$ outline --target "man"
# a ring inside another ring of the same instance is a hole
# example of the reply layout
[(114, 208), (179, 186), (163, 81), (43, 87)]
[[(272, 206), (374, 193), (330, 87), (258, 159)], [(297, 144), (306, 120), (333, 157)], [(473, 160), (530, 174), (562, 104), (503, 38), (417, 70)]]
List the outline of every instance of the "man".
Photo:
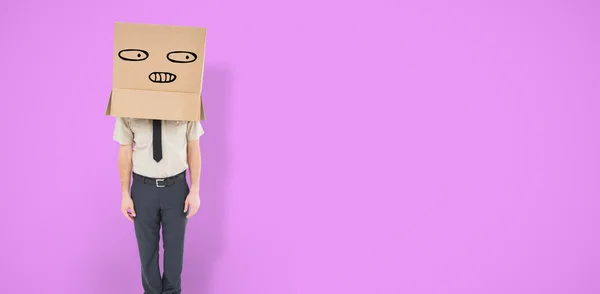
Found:
[[(125, 217), (133, 221), (141, 263), (142, 281), (145, 294), (181, 294), (181, 274), (182, 270), (185, 232), (187, 220), (196, 214), (200, 206), (199, 185), (201, 157), (199, 143), (199, 138), (204, 132), (200, 122), (168, 121), (116, 117), (113, 139), (120, 144), (118, 162), (122, 191), (121, 210)], [(164, 272), (161, 278), (158, 257), (161, 225), (164, 248)], [(187, 183), (186, 173), (189, 167), (190, 184)], [(130, 188), (131, 177), (133, 181)]]

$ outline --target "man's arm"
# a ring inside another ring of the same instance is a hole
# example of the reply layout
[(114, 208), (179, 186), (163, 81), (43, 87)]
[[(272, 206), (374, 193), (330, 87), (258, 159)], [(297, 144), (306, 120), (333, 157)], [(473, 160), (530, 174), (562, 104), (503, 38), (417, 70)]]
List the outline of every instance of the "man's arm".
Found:
[(126, 197), (130, 195), (130, 183), (132, 168), (132, 149), (133, 151), (132, 145), (120, 145), (118, 153), (118, 163), (119, 173), (121, 185), (122, 196)]
[(188, 141), (187, 146), (187, 158), (190, 174), (190, 192), (199, 193), (200, 180), (201, 162), (201, 155), (199, 143), (199, 138), (194, 140)]
[(199, 121), (194, 122), (188, 122), (187, 129), (187, 159), (190, 176), (190, 192), (186, 199), (184, 207), (184, 212), (190, 212), (186, 215), (189, 218), (196, 214), (200, 205), (200, 199), (199, 195), (201, 166), (201, 158), (199, 138), (204, 132)]
[(131, 200), (130, 187), (130, 183), (132, 167), (132, 145), (120, 145), (118, 155), (118, 161), (119, 173), (121, 185), (121, 193), (122, 197), (121, 204), (121, 211), (126, 218), (132, 221), (136, 215), (132, 198)]
[(135, 217), (134, 205), (130, 193), (130, 183), (132, 167), (133, 139), (134, 135), (126, 120), (120, 117), (119, 116), (116, 120), (113, 138), (115, 141), (119, 142), (120, 145), (118, 153), (118, 166), (121, 185), (121, 193), (122, 197), (121, 206), (121, 211), (127, 219), (133, 221), (133, 217)]

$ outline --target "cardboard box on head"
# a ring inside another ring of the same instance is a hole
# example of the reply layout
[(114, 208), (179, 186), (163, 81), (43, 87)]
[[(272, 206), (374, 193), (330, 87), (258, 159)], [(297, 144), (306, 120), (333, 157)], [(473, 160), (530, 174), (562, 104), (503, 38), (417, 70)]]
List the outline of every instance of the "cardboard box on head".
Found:
[(114, 46), (113, 85), (105, 114), (110, 116), (149, 119), (196, 121), (205, 120), (204, 106), (202, 99), (202, 86), (204, 67), (206, 28), (116, 22), (114, 28)]

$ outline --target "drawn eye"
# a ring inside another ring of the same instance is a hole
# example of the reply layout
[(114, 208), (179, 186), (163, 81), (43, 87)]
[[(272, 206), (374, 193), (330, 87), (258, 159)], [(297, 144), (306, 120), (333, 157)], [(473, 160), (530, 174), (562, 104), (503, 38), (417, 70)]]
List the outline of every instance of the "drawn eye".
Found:
[(144, 50), (136, 49), (125, 49), (120, 51), (119, 51), (118, 55), (122, 60), (129, 61), (141, 61), (147, 59), (149, 56), (148, 52)]
[(177, 63), (188, 63), (193, 62), (197, 59), (197, 55), (195, 53), (186, 51), (174, 51), (167, 54), (167, 59), (172, 62)]

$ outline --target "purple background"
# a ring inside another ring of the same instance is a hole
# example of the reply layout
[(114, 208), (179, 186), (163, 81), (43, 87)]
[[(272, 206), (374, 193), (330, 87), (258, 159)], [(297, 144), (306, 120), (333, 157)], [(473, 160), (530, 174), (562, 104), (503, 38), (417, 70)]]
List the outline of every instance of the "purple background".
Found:
[(321, 1), (242, 0), (178, 1), (19, 1), (3, 2), (1, 9), (0, 83), (3, 150), (0, 235), (0, 293), (61, 294), (141, 293), (138, 259), (132, 225), (119, 213), (120, 197), (116, 160), (117, 144), (112, 141), (113, 118), (103, 116), (111, 85), (113, 21), (208, 26), (205, 96), (208, 120), (204, 124), (201, 211), (189, 224), (183, 291), (189, 294), (363, 294), (574, 294), (600, 293), (599, 179), (600, 169), (599, 109), (600, 11), (597, 1)]

